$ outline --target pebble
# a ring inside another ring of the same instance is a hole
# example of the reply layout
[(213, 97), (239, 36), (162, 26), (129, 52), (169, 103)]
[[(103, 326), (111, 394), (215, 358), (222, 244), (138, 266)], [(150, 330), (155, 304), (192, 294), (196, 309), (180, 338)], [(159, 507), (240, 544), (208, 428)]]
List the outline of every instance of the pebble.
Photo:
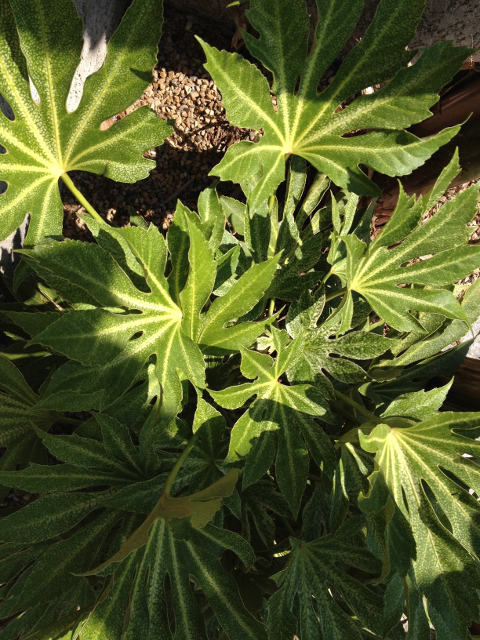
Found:
[[(221, 95), (203, 66), (204, 54), (194, 36), (198, 35), (219, 49), (228, 48), (230, 43), (202, 22), (167, 7), (165, 12), (164, 33), (159, 48), (158, 64), (153, 73), (153, 81), (139, 101), (116, 119), (121, 119), (135, 108), (146, 104), (162, 119), (174, 122), (175, 130), (162, 147), (146, 153), (145, 157), (155, 160), (157, 169), (147, 178), (135, 184), (119, 184), (101, 176), (72, 171), (72, 180), (100, 215), (116, 226), (128, 226), (131, 210), (163, 229), (169, 228), (177, 202), (170, 197), (185, 185), (188, 186), (178, 196), (189, 208), (196, 209), (198, 194), (216, 179), (207, 175), (218, 162), (229, 145), (238, 140), (254, 140), (260, 133), (233, 127), (227, 123)], [(69, 192), (64, 191), (64, 237), (92, 239), (90, 232), (78, 215), (85, 211)]]

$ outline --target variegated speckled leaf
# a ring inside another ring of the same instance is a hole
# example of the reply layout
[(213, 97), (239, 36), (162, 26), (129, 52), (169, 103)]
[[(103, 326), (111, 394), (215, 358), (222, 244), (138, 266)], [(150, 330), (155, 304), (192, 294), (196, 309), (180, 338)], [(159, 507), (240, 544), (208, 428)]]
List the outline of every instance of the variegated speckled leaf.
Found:
[[(189, 526), (204, 527), (218, 510), (223, 497), (233, 493), (238, 474), (233, 469), (227, 476), (219, 472), (220, 480), (201, 491), (177, 498), (162, 494), (167, 474), (161, 469), (171, 469), (178, 458), (178, 453), (158, 460), (155, 468), (151, 463), (151, 452), (142, 448), (143, 433), (152, 427), (149, 419), (139, 431), (139, 446), (134, 445), (127, 425), (106, 414), (95, 414), (94, 418), (81, 426), (78, 432), (70, 436), (39, 433), (43, 443), (61, 464), (37, 466), (33, 465), (21, 471), (13, 472), (0, 471), (0, 482), (8, 482), (13, 475), (15, 486), (22, 490), (45, 494), (34, 502), (2, 519), (0, 528), (0, 583), (10, 583), (8, 596), (0, 607), (0, 616), (9, 616), (23, 610), (31, 617), (37, 604), (48, 604), (83, 580), (77, 573), (90, 571), (109, 558), (117, 558), (119, 547), (135, 556), (134, 551), (146, 543), (149, 549), (149, 529), (156, 531), (159, 520), (169, 526), (172, 519), (189, 518)], [(214, 408), (207, 409), (202, 404), (196, 424), (200, 439), (209, 440), (211, 434), (203, 428), (215, 412)], [(108, 533), (117, 533), (112, 546), (102, 544)], [(238, 618), (247, 618), (237, 594)], [(243, 550), (248, 549), (249, 564), (254, 561), (247, 543), (243, 543)], [(190, 478), (182, 486), (195, 487), (195, 478)], [(122, 399), (109, 410), (121, 410)], [(125, 532), (125, 538), (115, 549), (115, 544)], [(221, 529), (217, 536), (228, 539), (228, 532), (223, 536)], [(227, 573), (220, 581), (228, 581)], [(242, 550), (242, 539), (237, 545)]]
[[(349, 520), (336, 532), (308, 542), (291, 538), (292, 549), (290, 561), (285, 569), (274, 577), (281, 589), (268, 601), (268, 626), (270, 637), (276, 640), (290, 640), (296, 632), (300, 639), (317, 640), (321, 638), (335, 640), (353, 639), (359, 640), (363, 637), (362, 626), (372, 631), (378, 629), (381, 620), (383, 603), (382, 598), (357, 579), (345, 571), (346, 566), (354, 567), (368, 573), (380, 572), (381, 564), (369, 551), (354, 538), (364, 520), (357, 517)], [(299, 607), (295, 606), (297, 595)]]
[(232, 431), (227, 463), (246, 457), (246, 463), (243, 484), (245, 488), (262, 477), (276, 459), (276, 479), (294, 514), (297, 514), (307, 479), (309, 450), (319, 466), (324, 466), (327, 472), (331, 472), (334, 464), (333, 448), (325, 432), (315, 421), (315, 417), (330, 420), (328, 406), (320, 393), (312, 385), (285, 385), (281, 379), (282, 374), (293, 366), (301, 355), (304, 343), (304, 335), (299, 336), (288, 345), (289, 339), (287, 332), (272, 328), (273, 341), (277, 354), (275, 362), (269, 355), (243, 349), (241, 370), (244, 376), (255, 381), (216, 392), (210, 392), (215, 401), (225, 408), (234, 409), (241, 407), (255, 394), (256, 399), (236, 423)]
[[(476, 591), (480, 586), (480, 581), (473, 557), (480, 557), (480, 507), (476, 499), (467, 491), (470, 486), (477, 494), (480, 490), (480, 471), (477, 464), (462, 455), (467, 454), (477, 459), (480, 455), (480, 445), (474, 438), (478, 436), (480, 425), (480, 415), (473, 413), (439, 413), (415, 424), (411, 419), (395, 418), (395, 412), (405, 416), (406, 397), (393, 403), (385, 418), (385, 423), (375, 427), (369, 435), (360, 434), (360, 443), (365, 450), (376, 453), (377, 470), (371, 475), (372, 491), (366, 502), (375, 501), (382, 506), (390, 495), (404, 519), (410, 524), (416, 547), (416, 558), (412, 559), (418, 589), (438, 615), (440, 622), (453, 637), (464, 637), (471, 620), (478, 617), (478, 597)], [(411, 394), (410, 403), (412, 411), (419, 404), (417, 394)]]
[[(420, 165), (459, 130), (455, 127), (423, 141), (404, 130), (430, 116), (429, 108), (438, 100), (438, 92), (458, 70), (472, 51), (467, 48), (452, 49), (451, 43), (443, 42), (426, 49), (418, 61), (409, 68), (408, 63), (415, 54), (405, 49), (413, 37), (425, 4), (424, 0), (383, 0), (369, 29), (359, 44), (350, 52), (327, 89), (318, 94), (319, 81), (342, 50), (353, 30), (363, 8), (363, 0), (317, 0), (319, 16), (315, 40), (309, 53), (308, 46), (309, 22), (305, 0), (251, 0), (248, 18), (260, 37), (244, 32), (246, 47), (274, 76), (272, 90), (276, 98), (276, 109), (272, 103), (268, 82), (258, 69), (239, 55), (217, 50), (202, 42), (208, 61), (206, 66), (221, 91), (229, 121), (236, 126), (263, 129), (264, 134), (258, 143), (242, 141), (231, 146), (223, 160), (211, 173), (224, 179), (242, 183), (263, 166), (263, 177), (256, 187), (252, 202), (258, 205), (270, 196), (285, 178), (285, 160), (292, 154), (301, 156), (339, 185), (360, 194), (379, 195), (379, 190), (358, 167), (362, 164), (389, 175), (405, 175)], [(368, 86), (392, 79), (383, 89), (373, 94), (363, 95), (341, 110), (337, 107)], [(369, 133), (353, 136), (344, 134), (368, 128)]]
[[(58, 186), (62, 174), (76, 169), (103, 175), (122, 182), (133, 182), (146, 177), (154, 164), (142, 157), (145, 151), (162, 143), (173, 129), (146, 107), (139, 109), (106, 130), (101, 129), (102, 122), (123, 111), (137, 100), (151, 81), (163, 21), (161, 0), (134, 0), (117, 31), (109, 42), (107, 59), (102, 68), (86, 80), (80, 107), (68, 114), (66, 103), (83, 44), (82, 24), (72, 0), (56, 0), (54, 8), (47, 0), (0, 0), (0, 91), (12, 108), (15, 119), (1, 118), (0, 142), (8, 151), (0, 160), (0, 179), (8, 182), (8, 189), (0, 198), (0, 237), (5, 238), (21, 224), (27, 213), (31, 216), (27, 239), (27, 247), (61, 235), (63, 211)], [(32, 79), (40, 98), (39, 106), (32, 99), (28, 76)]]
[[(250, 268), (231, 288), (225, 296), (218, 298), (203, 312), (214, 287), (217, 265), (197, 215), (179, 205), (166, 241), (153, 225), (147, 230), (139, 227), (97, 229), (97, 244), (67, 241), (38, 246), (27, 254), (33, 268), (75, 308), (67, 312), (59, 312), (44, 330), (35, 334), (33, 340), (67, 356), (71, 360), (55, 372), (40, 406), (73, 410), (104, 408), (125, 392), (132, 384), (152, 355), (156, 355), (156, 373), (162, 389), (162, 423), (167, 424), (176, 416), (182, 397), (181, 380), (189, 380), (198, 388), (205, 387), (203, 352), (233, 353), (243, 346), (249, 346), (271, 321), (245, 322), (226, 327), (226, 323), (237, 319), (247, 312), (261, 299), (273, 276), (279, 257)], [(29, 314), (9, 313), (10, 317), (28, 331)], [(167, 279), (165, 272), (167, 261), (167, 243), (172, 267)]]
[[(363, 296), (382, 320), (392, 327), (400, 331), (422, 330), (422, 325), (412, 313), (417, 311), (467, 321), (465, 311), (448, 287), (472, 273), (480, 266), (480, 247), (466, 244), (473, 230), (467, 225), (476, 214), (479, 185), (474, 185), (446, 203), (435, 215), (422, 224), (424, 209), (423, 199), (408, 198), (402, 190), (393, 215), (380, 234), (368, 246), (354, 235), (342, 236), (348, 251), (346, 269), (342, 271), (347, 282), (347, 297), (354, 291)], [(458, 166), (458, 157), (456, 153), (451, 163)]]
[(310, 317), (307, 312), (315, 307), (315, 300), (306, 292), (311, 301), (311, 308), (300, 314), (291, 322), (287, 325), (287, 329), (292, 336), (297, 336), (302, 326), (302, 320), (305, 321), (305, 342), (303, 353), (288, 372), (288, 379), (295, 382), (307, 382), (314, 383), (321, 388), (331, 400), (335, 398), (330, 380), (325, 374), (327, 373), (335, 379), (348, 384), (356, 384), (366, 381), (369, 377), (368, 373), (362, 366), (362, 361), (368, 361), (382, 355), (394, 345), (395, 341), (367, 331), (352, 331), (340, 337), (335, 336), (340, 328), (341, 322), (334, 318), (330, 321), (326, 321), (317, 328), (307, 328)]
[[(247, 611), (241, 600), (234, 580), (222, 566), (220, 560), (225, 550), (229, 549), (237, 555), (246, 567), (254, 563), (255, 556), (249, 544), (237, 534), (216, 527), (210, 524), (201, 529), (196, 529), (186, 519), (173, 519), (170, 523), (160, 518), (152, 526), (147, 544), (131, 553), (121, 563), (109, 565), (103, 573), (114, 573), (112, 587), (90, 616), (82, 632), (82, 640), (92, 640), (104, 637), (105, 629), (109, 630), (109, 640), (136, 640), (140, 638), (156, 637), (165, 640), (176, 638), (191, 638), (197, 640), (207, 640), (204, 615), (190, 582), (195, 580), (196, 590), (200, 589), (214, 612), (220, 625), (231, 640), (267, 640), (266, 628)], [(167, 598), (171, 598), (173, 619), (169, 615)], [(170, 587), (167, 593), (165, 580), (168, 574)]]

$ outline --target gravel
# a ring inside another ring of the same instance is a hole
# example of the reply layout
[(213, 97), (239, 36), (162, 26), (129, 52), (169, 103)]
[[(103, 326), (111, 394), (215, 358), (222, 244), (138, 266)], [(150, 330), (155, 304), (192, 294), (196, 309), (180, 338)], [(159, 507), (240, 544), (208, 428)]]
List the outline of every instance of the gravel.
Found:
[[(70, 172), (73, 181), (87, 199), (103, 217), (116, 226), (128, 226), (129, 214), (135, 212), (160, 227), (167, 228), (173, 218), (177, 196), (188, 207), (195, 209), (199, 193), (217, 179), (207, 174), (220, 161), (228, 146), (239, 140), (254, 140), (257, 132), (232, 127), (226, 120), (220, 93), (207, 72), (203, 69), (204, 55), (195, 35), (220, 48), (231, 49), (231, 40), (210, 27), (206, 22), (193, 16), (166, 9), (164, 31), (160, 46), (157, 66), (154, 71), (154, 80), (139, 100), (123, 114), (118, 114), (118, 120), (139, 106), (148, 105), (158, 116), (174, 125), (175, 131), (162, 146), (145, 154), (156, 161), (156, 167), (146, 179), (133, 184), (117, 183), (107, 178), (82, 172)], [(77, 239), (88, 234), (84, 222), (75, 215), (83, 210), (68, 190), (64, 189), (63, 194), (65, 216), (64, 225), (64, 237)], [(228, 194), (239, 191), (231, 183), (221, 186), (222, 192)]]

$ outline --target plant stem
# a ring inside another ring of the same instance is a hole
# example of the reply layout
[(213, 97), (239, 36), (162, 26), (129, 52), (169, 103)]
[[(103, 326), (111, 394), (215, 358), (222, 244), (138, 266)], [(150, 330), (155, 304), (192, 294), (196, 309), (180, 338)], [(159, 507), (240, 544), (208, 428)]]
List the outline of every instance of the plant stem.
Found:
[(271, 299), (270, 299), (268, 316), (271, 317), (274, 313), (275, 303), (275, 299), (273, 298)]
[(360, 420), (354, 415), (352, 414), (341, 406), (340, 403), (332, 403), (332, 407), (333, 411), (340, 414), (341, 415), (357, 424), (360, 424)]
[(342, 289), (334, 292), (333, 292), (326, 296), (326, 302), (327, 302), (346, 293), (347, 289), (345, 288)]
[(99, 222), (105, 224), (107, 223), (103, 219), (77, 188), (75, 186), (73, 182), (67, 173), (63, 173), (61, 177), (64, 183), (72, 193), (83, 206), (90, 215)]
[(164, 488), (162, 493), (167, 497), (170, 497), (170, 492), (176, 477), (186, 459), (190, 453), (194, 446), (198, 438), (199, 432), (196, 432), (193, 436), (188, 443), (171, 471), (165, 483)]
[(345, 294), (342, 299), (333, 313), (328, 319), (329, 321), (331, 320), (341, 311), (345, 304), (347, 300), (346, 289), (342, 291), (345, 293)]
[(374, 415), (352, 399), (340, 392), (335, 389), (335, 394), (337, 399), (344, 402), (353, 408), (359, 413), (375, 424), (386, 424), (383, 420)]
[(296, 532), (286, 518), (282, 516), (281, 519), (290, 536), (296, 538)]
[(331, 269), (324, 277), (321, 282), (321, 285), (326, 284), (327, 280), (329, 279), (332, 274), (332, 273)]

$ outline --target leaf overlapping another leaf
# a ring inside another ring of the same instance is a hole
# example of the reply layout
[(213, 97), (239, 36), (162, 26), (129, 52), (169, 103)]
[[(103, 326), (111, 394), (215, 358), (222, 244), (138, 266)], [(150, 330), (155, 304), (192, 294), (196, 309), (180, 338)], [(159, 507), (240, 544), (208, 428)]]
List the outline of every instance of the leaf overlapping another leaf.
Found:
[[(105, 628), (112, 638), (120, 638), (128, 606), (125, 589), (134, 593), (128, 634), (135, 639), (146, 624), (169, 635), (169, 623), (164, 617), (167, 597), (163, 574), (158, 581), (152, 573), (147, 586), (145, 579), (152, 567), (168, 572), (179, 611), (195, 611), (193, 618), (177, 617), (177, 630), (184, 628), (186, 633), (201, 638), (204, 625), (196, 599), (189, 586), (189, 574), (197, 575), (223, 627), (230, 630), (234, 638), (266, 638), (264, 628), (244, 608), (233, 580), (218, 562), (226, 548), (233, 549), (248, 566), (256, 560), (249, 545), (239, 536), (208, 524), (221, 507), (222, 499), (233, 494), (238, 474), (234, 469), (225, 475), (218, 470), (219, 480), (192, 494), (174, 498), (162, 491), (167, 475), (158, 472), (170, 461), (172, 467), (178, 456), (165, 460), (158, 451), (157, 468), (151, 466), (152, 452), (142, 447), (143, 440), (148, 437), (149, 421), (138, 431), (139, 445), (134, 445), (126, 425), (106, 414), (96, 414), (94, 420), (101, 433), (100, 441), (83, 435), (61, 436), (43, 434), (43, 442), (57, 459), (65, 461), (60, 467), (62, 473), (53, 473), (59, 466), (32, 466), (22, 472), (0, 472), (0, 482), (16, 474), (16, 486), (36, 492), (43, 491), (49, 493), (27, 507), (3, 519), (0, 524), (0, 540), (7, 541), (0, 549), (5, 551), (6, 559), (0, 559), (0, 580), (9, 587), (8, 596), (0, 607), (0, 615), (13, 615), (25, 609), (28, 619), (35, 617), (36, 603), (49, 603), (85, 580), (79, 572), (115, 574), (113, 589), (107, 578), (104, 589), (85, 625), (82, 636), (89, 639)], [(195, 420), (197, 435), (207, 448), (218, 427), (219, 413), (201, 400)], [(196, 479), (188, 476), (188, 469), (179, 490), (194, 486)], [(93, 425), (84, 424), (83, 431), (93, 433)], [(156, 491), (155, 503), (150, 513), (149, 502)], [(124, 399), (120, 399), (110, 410), (119, 409)], [(92, 565), (104, 560), (107, 553), (107, 560), (95, 570)], [(109, 545), (102, 544), (107, 537)]]
[[(233, 640), (267, 640), (266, 628), (246, 610), (239, 596), (236, 584), (219, 562), (221, 556), (226, 549), (230, 549), (248, 566), (256, 560), (250, 546), (238, 535), (226, 530), (219, 529), (210, 524), (201, 529), (194, 529), (187, 520), (172, 519), (171, 525), (159, 518), (152, 526), (147, 544), (131, 553), (119, 565), (110, 565), (105, 571), (114, 573), (113, 588), (90, 616), (82, 634), (87, 638), (99, 637), (105, 628), (111, 629), (112, 638), (133, 640), (155, 634), (169, 640), (174, 637), (168, 615), (165, 576), (169, 575), (175, 626), (175, 637), (208, 640), (202, 611), (190, 585), (192, 575), (196, 584), (202, 590), (222, 627)], [(123, 627), (127, 609), (129, 614)]]
[[(0, 472), (7, 471), (15, 471), (23, 468), (31, 462), (45, 462), (46, 452), (40, 439), (37, 435), (36, 430), (47, 431), (55, 420), (48, 411), (39, 411), (33, 408), (40, 399), (28, 385), (20, 371), (4, 356), (0, 355), (0, 445), (7, 448), (0, 459)], [(0, 492), (4, 497), (8, 492), (8, 487), (1, 487)]]
[[(408, 198), (402, 190), (394, 213), (383, 230), (368, 247), (354, 235), (343, 236), (347, 251), (345, 275), (349, 292), (355, 291), (364, 297), (379, 316), (392, 327), (400, 331), (424, 330), (422, 325), (410, 311), (419, 311), (459, 320), (468, 321), (464, 310), (448, 287), (472, 273), (480, 263), (480, 247), (466, 244), (472, 232), (468, 224), (476, 213), (479, 187), (475, 184), (448, 202), (432, 217), (422, 224), (422, 216), (424, 212), (423, 199)], [(451, 165), (458, 168), (458, 153), (454, 154)], [(347, 326), (349, 318), (344, 318)]]
[[(163, 143), (172, 128), (146, 108), (137, 110), (107, 130), (101, 130), (102, 122), (123, 111), (135, 102), (150, 82), (163, 22), (162, 2), (158, 0), (135, 0), (108, 45), (108, 56), (102, 68), (86, 80), (81, 105), (72, 113), (67, 112), (66, 103), (73, 76), (79, 63), (82, 46), (82, 24), (72, 0), (57, 0), (54, 11), (44, 0), (1, 0), (0, 47), (1, 52), (0, 91), (12, 108), (15, 118), (12, 122), (3, 116), (0, 128), (0, 141), (8, 151), (1, 159), (0, 177), (8, 183), (8, 190), (0, 197), (1, 238), (5, 238), (21, 224), (27, 214), (32, 215), (26, 243), (29, 247), (61, 234), (63, 210), (58, 187), (58, 179), (67, 171), (80, 170), (101, 174), (122, 182), (133, 182), (146, 177), (154, 164), (141, 155), (147, 150)], [(34, 103), (30, 90), (28, 76), (32, 79), (40, 97), (40, 105)]]
[(293, 366), (301, 355), (304, 344), (304, 335), (300, 336), (288, 344), (288, 333), (272, 328), (273, 340), (277, 353), (275, 362), (270, 356), (243, 349), (241, 369), (244, 376), (256, 381), (216, 392), (210, 392), (215, 401), (224, 407), (231, 409), (239, 408), (255, 394), (257, 398), (236, 423), (232, 431), (227, 461), (232, 462), (246, 456), (245, 470), (243, 481), (244, 488), (260, 479), (268, 470), (276, 457), (276, 479), (294, 514), (298, 512), (300, 501), (304, 491), (308, 472), (308, 450), (319, 466), (325, 466), (325, 470), (331, 473), (334, 465), (333, 448), (322, 428), (313, 419), (318, 416), (324, 420), (332, 420), (328, 406), (320, 393), (311, 385), (286, 385), (281, 380), (282, 374)]
[[(167, 237), (172, 267), (167, 279), (165, 272), (167, 261), (167, 245), (158, 230), (152, 226), (147, 230), (138, 227), (98, 230), (98, 245), (69, 241), (39, 246), (27, 254), (34, 269), (75, 308), (49, 317), (49, 325), (32, 339), (72, 359), (55, 373), (40, 406), (80, 410), (106, 407), (129, 388), (153, 354), (156, 358), (156, 373), (162, 388), (162, 420), (166, 425), (176, 416), (182, 396), (181, 379), (189, 379), (198, 389), (205, 386), (203, 353), (230, 353), (251, 344), (271, 320), (257, 323), (245, 322), (226, 327), (226, 323), (234, 321), (249, 310), (261, 299), (271, 280), (279, 257), (252, 267), (233, 285), (225, 296), (215, 299), (206, 312), (201, 312), (212, 294), (217, 266), (198, 216), (180, 205)], [(9, 317), (29, 331), (29, 314), (9, 313)]]
[[(280, 588), (268, 603), (268, 626), (271, 637), (280, 640), (289, 640), (293, 633), (298, 633), (301, 638), (316, 640), (322, 637), (336, 639), (351, 638), (362, 639), (361, 629), (346, 612), (342, 604), (346, 604), (366, 628), (374, 631), (378, 628), (382, 615), (382, 599), (358, 580), (341, 569), (337, 563), (353, 567), (369, 573), (374, 573), (380, 569), (381, 563), (363, 547), (350, 539), (355, 536), (360, 518), (345, 522), (342, 528), (334, 534), (329, 534), (310, 542), (292, 539), (292, 557), (286, 569), (275, 577)], [(341, 596), (341, 600), (334, 598), (330, 585)], [(299, 598), (298, 610), (293, 609), (297, 593)]]
[[(369, 376), (360, 363), (377, 357), (383, 354), (396, 342), (377, 334), (361, 331), (352, 331), (341, 337), (337, 338), (335, 334), (340, 328), (341, 321), (324, 323), (321, 327), (307, 330), (305, 334), (305, 346), (302, 354), (291, 370), (288, 375), (290, 380), (297, 382), (312, 380), (326, 393), (328, 398), (333, 401), (335, 397), (330, 380), (326, 377), (326, 373), (330, 374), (333, 378), (347, 384), (355, 384), (365, 381)], [(295, 329), (290, 324), (289, 331), (296, 333)]]
[[(411, 394), (402, 401), (398, 401), (385, 416), (385, 424), (380, 424), (368, 435), (359, 435), (362, 448), (375, 453), (378, 470), (371, 475), (372, 491), (362, 505), (368, 512), (383, 506), (390, 494), (403, 520), (410, 524), (416, 548), (413, 564), (418, 589), (428, 600), (429, 604), (438, 614), (440, 622), (461, 638), (472, 619), (478, 618), (478, 599), (474, 594), (480, 583), (472, 556), (478, 557), (480, 550), (479, 524), (480, 520), (480, 508), (477, 501), (468, 491), (469, 486), (478, 493), (480, 472), (475, 462), (462, 456), (466, 454), (478, 458), (480, 445), (472, 438), (478, 435), (479, 414), (440, 413), (415, 424), (408, 420), (393, 417), (397, 413), (405, 415), (405, 405), (409, 401), (413, 412), (418, 404), (417, 394)], [(438, 396), (436, 404), (442, 403), (442, 396)], [(395, 546), (388, 552), (395, 555)], [(392, 535), (396, 525), (391, 522)], [(469, 587), (464, 589), (467, 580)]]
[[(273, 194), (285, 176), (285, 159), (292, 154), (301, 156), (339, 185), (360, 194), (379, 195), (378, 189), (358, 167), (363, 164), (388, 175), (406, 175), (419, 166), (458, 131), (458, 127), (447, 129), (433, 137), (421, 141), (404, 129), (431, 116), (429, 109), (438, 99), (438, 92), (461, 66), (470, 53), (468, 48), (451, 49), (451, 43), (439, 43), (426, 50), (415, 64), (407, 66), (414, 53), (404, 50), (412, 38), (424, 8), (424, 0), (383, 0), (371, 25), (361, 42), (350, 52), (329, 87), (321, 93), (317, 92), (319, 81), (346, 43), (364, 7), (362, 0), (317, 0), (319, 17), (314, 44), (308, 53), (308, 17), (304, 0), (252, 0), (248, 18), (260, 35), (243, 34), (247, 48), (274, 76), (272, 90), (276, 97), (277, 109), (273, 106), (267, 81), (260, 71), (239, 55), (217, 50), (202, 42), (208, 61), (206, 66), (221, 91), (229, 121), (236, 126), (263, 129), (264, 134), (259, 143), (241, 142), (231, 146), (224, 158), (212, 172), (225, 180), (245, 182), (263, 166), (263, 175), (252, 196), (252, 204), (256, 206)], [(392, 78), (388, 85), (374, 94), (362, 96), (339, 112), (338, 106), (362, 89)], [(360, 129), (374, 130), (351, 138), (344, 135)], [(301, 79), (297, 93), (295, 89), (299, 74)]]

